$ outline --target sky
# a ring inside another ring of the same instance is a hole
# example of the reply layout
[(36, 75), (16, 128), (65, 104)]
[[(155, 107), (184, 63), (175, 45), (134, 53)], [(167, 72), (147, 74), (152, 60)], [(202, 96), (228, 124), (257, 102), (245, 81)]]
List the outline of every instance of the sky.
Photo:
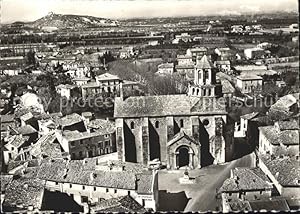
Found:
[(298, 0), (0, 0), (1, 8), (1, 23), (8, 23), (16, 21), (33, 21), (46, 15), (50, 12), (62, 14), (67, 14), (88, 15), (106, 18), (117, 19), (143, 17), (160, 17), (183, 16), (189, 16), (212, 15), (240, 14), (248, 12), (259, 12), (282, 11), (298, 11)]

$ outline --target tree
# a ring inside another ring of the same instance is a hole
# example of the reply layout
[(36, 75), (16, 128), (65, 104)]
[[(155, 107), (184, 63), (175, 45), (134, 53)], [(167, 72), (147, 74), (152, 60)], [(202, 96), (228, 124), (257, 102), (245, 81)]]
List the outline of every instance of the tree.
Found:
[(26, 61), (28, 65), (35, 65), (36, 61), (35, 63), (35, 51), (34, 53), (31, 49), (27, 54)]

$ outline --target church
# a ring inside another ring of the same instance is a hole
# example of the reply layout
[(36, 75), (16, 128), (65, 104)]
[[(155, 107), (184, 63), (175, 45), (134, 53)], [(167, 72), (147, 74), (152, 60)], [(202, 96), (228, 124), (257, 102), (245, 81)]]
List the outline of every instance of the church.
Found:
[(158, 159), (170, 169), (178, 169), (182, 167), (187, 167), (191, 169), (198, 168), (212, 164), (225, 163), (232, 143), (225, 143), (224, 133), (224, 129), (227, 119), (226, 105), (219, 100), (222, 95), (221, 85), (216, 82), (216, 70), (214, 66), (208, 59), (205, 54), (201, 59), (198, 59), (194, 69), (194, 81), (189, 86), (187, 94), (152, 96), (135, 96), (124, 99), (122, 95), (115, 99), (114, 115), (116, 122), (116, 137), (118, 154), (118, 158), (123, 161), (133, 162), (145, 164), (154, 159)]

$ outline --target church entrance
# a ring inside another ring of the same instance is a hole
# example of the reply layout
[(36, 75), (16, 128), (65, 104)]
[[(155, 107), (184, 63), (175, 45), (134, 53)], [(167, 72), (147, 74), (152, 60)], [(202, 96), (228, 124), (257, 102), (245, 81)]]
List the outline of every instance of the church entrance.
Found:
[(189, 149), (186, 147), (180, 147), (178, 150), (179, 153), (177, 157), (178, 157), (177, 164), (178, 167), (181, 168), (179, 167), (189, 166)]

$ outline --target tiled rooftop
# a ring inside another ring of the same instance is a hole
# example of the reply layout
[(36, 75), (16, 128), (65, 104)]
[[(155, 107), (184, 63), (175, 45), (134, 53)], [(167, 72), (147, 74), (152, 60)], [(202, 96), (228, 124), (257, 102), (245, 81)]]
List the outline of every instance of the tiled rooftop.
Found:
[(37, 133), (38, 131), (30, 125), (24, 125), (26, 126), (21, 126), (13, 129), (15, 130), (17, 134), (27, 135), (30, 134)]
[(13, 114), (10, 114), (6, 115), (0, 115), (1, 119), (1, 123), (12, 122), (14, 121), (14, 115)]
[(12, 181), (13, 177), (13, 175), (8, 175), (0, 174), (0, 179), (1, 183), (0, 181), (1, 188), (0, 190), (1, 192), (6, 190), (7, 185)]
[(246, 211), (251, 211), (251, 207), (249, 202), (248, 201), (244, 201), (239, 199), (235, 199), (230, 202), (228, 202), (229, 208), (230, 206), (230, 211), (236, 212), (235, 211), (241, 212)]
[(253, 113), (246, 114), (241, 116), (241, 118), (245, 119), (246, 120), (250, 120), (254, 118), (259, 115), (259, 112), (251, 112)]
[(16, 179), (9, 183), (6, 189), (5, 199), (3, 205), (3, 207), (8, 207), (20, 209), (25, 209), (31, 206), (35, 208), (40, 208), (41, 206), (44, 189), (45, 185), (45, 181), (35, 178), (36, 179), (30, 178), (18, 178), (20, 179)]
[(96, 75), (96, 80), (99, 81), (116, 80), (120, 80), (120, 78), (118, 76), (110, 74), (111, 73), (104, 73), (104, 74), (97, 76)]
[(38, 157), (43, 155), (48, 157), (55, 158), (62, 157), (62, 154), (60, 144), (55, 142), (57, 138), (56, 137), (55, 132), (51, 132), (47, 134), (42, 136), (36, 143), (28, 148), (30, 151), (31, 155)]
[[(193, 97), (185, 95), (162, 95), (158, 96), (133, 96), (123, 100), (119, 97), (115, 98), (114, 117), (129, 117), (150, 116), (189, 115), (211, 114), (214, 113), (226, 114), (225, 106), (220, 105), (215, 98), (203, 98)], [(180, 102), (177, 101), (180, 100)]]
[(160, 68), (163, 69), (170, 68), (174, 68), (174, 63), (165, 63), (158, 65), (159, 70)]
[[(73, 160), (69, 161), (60, 159), (54, 160), (44, 160), (38, 170), (37, 177), (41, 179), (54, 181), (59, 182), (73, 183), (77, 184), (94, 186), (114, 188), (125, 189), (137, 190), (145, 194), (150, 193), (151, 189), (152, 181), (152, 173), (150, 173), (138, 164), (112, 162), (114, 168), (120, 164), (124, 166), (123, 170), (100, 170), (96, 167), (97, 163), (96, 157), (91, 159), (79, 160)], [(98, 165), (104, 165), (108, 163), (101, 163)]]
[(280, 110), (287, 111), (289, 107), (297, 103), (298, 100), (299, 102), (299, 97), (300, 93), (297, 93), (293, 94), (289, 94), (280, 98), (276, 103), (271, 106), (270, 110)]
[(64, 126), (68, 126), (81, 122), (82, 120), (81, 116), (79, 114), (73, 113), (74, 114), (67, 115), (63, 117), (58, 120), (58, 124), (64, 127)]
[(96, 132), (98, 132), (102, 134), (109, 134), (115, 132), (115, 123), (112, 121), (101, 119), (94, 119), (96, 120), (91, 120), (87, 125), (88, 128), (91, 128), (96, 130)]
[(250, 74), (246, 74), (244, 75), (240, 75), (236, 77), (237, 79), (244, 80), (262, 80), (263, 78), (259, 76)]
[(282, 157), (278, 157), (274, 159), (269, 156), (271, 155), (265, 155), (260, 157), (263, 162), (267, 167), (271, 173), (275, 176), (277, 181), (283, 186), (300, 186), (300, 167), (299, 169), (300, 164), (300, 160), (295, 157), (290, 157), (286, 156)]
[(290, 121), (279, 121), (277, 122), (278, 126), (281, 131), (286, 130), (299, 130), (299, 126), (296, 120), (292, 120)]
[(142, 213), (146, 212), (146, 209), (145, 209), (130, 196), (123, 196), (121, 197), (108, 199), (101, 202), (99, 202), (95, 205), (91, 207), (91, 211), (94, 212), (127, 212), (125, 213), (130, 212), (134, 213), (139, 212), (137, 213), (144, 212)]
[(274, 145), (278, 145), (282, 144), (287, 145), (295, 145), (299, 144), (299, 131), (297, 130), (288, 130), (278, 131), (278, 129), (276, 127), (272, 126), (262, 126), (264, 127), (259, 127), (259, 131), (268, 139), (268, 141)]
[(21, 147), (29, 138), (28, 136), (16, 135), (12, 136), (11, 136), (7, 144), (5, 145), (11, 145), (17, 148)]
[(226, 79), (222, 79), (221, 81), (222, 87), (222, 93), (226, 94), (227, 93), (234, 93), (235, 91), (235, 89), (230, 82)]
[(264, 173), (258, 168), (236, 168), (232, 170), (232, 177), (225, 180), (221, 188), (220, 188), (219, 192), (233, 192), (242, 191), (261, 190), (272, 189), (272, 185), (269, 183), (270, 181)]
[(63, 137), (69, 141), (74, 141), (86, 139), (96, 137), (102, 135), (102, 133), (98, 132), (80, 132), (76, 130), (74, 131), (64, 131), (63, 133)]
[(257, 200), (253, 201), (249, 201), (251, 208), (254, 211), (266, 210), (269, 211), (288, 211), (290, 210), (286, 200), (282, 198), (277, 198), (279, 199), (274, 198), (270, 198), (270, 199)]

